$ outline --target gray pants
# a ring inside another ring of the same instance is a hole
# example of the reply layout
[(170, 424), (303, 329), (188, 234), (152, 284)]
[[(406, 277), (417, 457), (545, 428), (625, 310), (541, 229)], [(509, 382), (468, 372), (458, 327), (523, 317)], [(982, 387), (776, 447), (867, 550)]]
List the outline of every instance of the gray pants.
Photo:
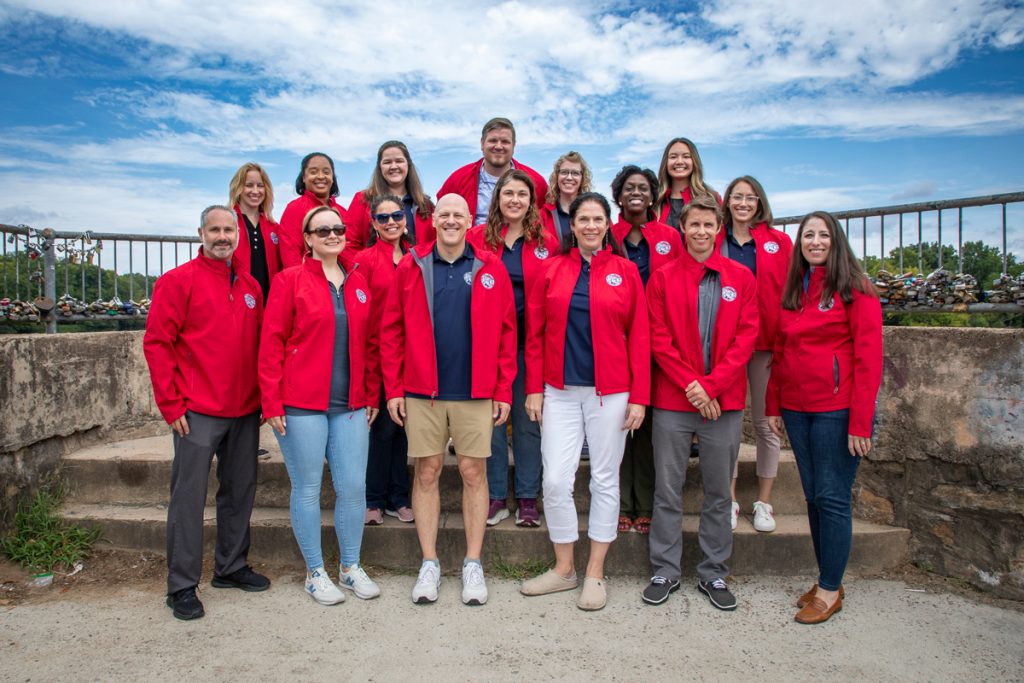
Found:
[(695, 433), (700, 439), (700, 467), (704, 494), (699, 526), (699, 543), (704, 556), (696, 570), (701, 581), (710, 581), (728, 576), (727, 562), (732, 554), (731, 505), (731, 483), (733, 470), (738, 457), (742, 423), (742, 411), (726, 411), (715, 421), (705, 421), (698, 413), (653, 409), (653, 436), (655, 479), (654, 507), (650, 537), (650, 557), (653, 574), (677, 581), (681, 573), (682, 539), (682, 490), (685, 482), (692, 438)]
[(198, 585), (202, 569), (204, 512), (211, 462), (216, 453), (219, 486), (216, 497), (217, 525), (215, 560), (215, 575), (227, 575), (245, 566), (250, 542), (250, 519), (256, 491), (259, 412), (237, 418), (217, 418), (188, 411), (185, 416), (191, 432), (183, 438), (173, 433), (174, 455), (171, 477), (167, 527), (168, 594)]

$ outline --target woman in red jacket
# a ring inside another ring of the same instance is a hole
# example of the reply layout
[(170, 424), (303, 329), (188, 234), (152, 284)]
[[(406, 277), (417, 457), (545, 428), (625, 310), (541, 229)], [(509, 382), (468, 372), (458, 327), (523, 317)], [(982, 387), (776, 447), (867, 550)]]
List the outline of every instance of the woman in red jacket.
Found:
[(557, 159), (549, 179), (545, 203), (541, 211), (541, 219), (545, 227), (551, 234), (556, 235), (559, 242), (570, 234), (569, 215), (569, 208), (574, 200), (579, 194), (591, 191), (592, 175), (588, 165), (578, 152), (570, 151)]
[(413, 244), (429, 242), (436, 238), (432, 222), (433, 203), (428, 195), (424, 193), (420, 179), (407, 147), (403, 142), (392, 140), (382, 144), (378, 150), (377, 161), (369, 185), (354, 195), (348, 210), (347, 248), (355, 252), (367, 247), (374, 232), (371, 207), (375, 197), (393, 195), (400, 198), (402, 210), (405, 214), (405, 229)]
[(618, 474), (627, 432), (641, 426), (650, 394), (650, 334), (642, 281), (635, 265), (621, 256), (610, 230), (610, 206), (604, 197), (594, 192), (580, 195), (570, 207), (572, 240), (563, 243), (563, 254), (554, 259), (532, 291), (527, 311), (526, 382), (526, 410), (530, 418), (541, 423), (545, 515), (556, 558), (554, 569), (521, 585), (523, 595), (539, 595), (573, 589), (578, 585), (572, 550), (578, 538), (578, 522), (572, 494), (584, 436), (590, 441), (591, 501), (588, 526), (590, 554), (578, 607), (585, 610), (600, 610), (606, 603), (603, 565), (611, 543), (615, 538), (619, 499)]
[[(370, 431), (369, 453), (366, 477), (366, 511), (364, 520), (366, 525), (381, 525), (384, 513), (408, 524), (415, 521), (410, 499), (410, 484), (408, 472), (408, 443), (404, 429), (388, 418), (373, 421)], [(397, 264), (413, 245), (406, 227), (408, 218), (401, 199), (397, 195), (384, 194), (374, 197), (369, 207), (373, 228), (366, 248), (356, 254), (355, 259), (363, 276), (368, 280), (372, 299), (370, 324), (373, 330), (379, 330), (386, 301), (394, 281)], [(381, 396), (381, 410), (386, 409), (386, 401)]]
[(295, 182), (295, 191), (299, 196), (286, 206), (280, 221), (279, 248), (282, 267), (287, 268), (301, 263), (307, 250), (302, 230), (303, 221), (311, 209), (321, 206), (333, 207), (343, 219), (347, 217), (345, 210), (334, 200), (339, 192), (333, 161), (328, 155), (318, 152), (307, 154), (302, 160), (300, 170)]
[(659, 191), (654, 206), (654, 210), (660, 221), (676, 229), (680, 229), (679, 216), (683, 207), (697, 197), (704, 195), (713, 196), (720, 206), (723, 201), (713, 189), (705, 183), (703, 176), (703, 166), (695, 144), (687, 138), (679, 137), (669, 141), (663, 153), (658, 173)]
[[(792, 252), (792, 242), (788, 235), (771, 227), (773, 215), (762, 185), (750, 175), (732, 180), (726, 191), (727, 208), (723, 220), (724, 230), (719, 233), (720, 251), (722, 255), (748, 268), (757, 280), (759, 330), (754, 353), (747, 367), (747, 375), (751, 392), (751, 416), (755, 431), (757, 460), (758, 498), (753, 504), (753, 526), (758, 532), (771, 532), (775, 530), (774, 512), (771, 503), (772, 488), (777, 472), (780, 453), (780, 440), (770, 429), (765, 413), (764, 399), (769, 377), (772, 354), (781, 306), (781, 295)], [(731, 523), (734, 530), (740, 514), (740, 506), (736, 498), (737, 469), (733, 474)]]
[(787, 275), (765, 407), (771, 429), (781, 436), (785, 425), (796, 459), (807, 504), (809, 525), (819, 570), (818, 582), (796, 603), (801, 608), (794, 618), (801, 623), (821, 623), (842, 608), (843, 595), (842, 580), (852, 543), (852, 487), (861, 458), (871, 451), (875, 401), (881, 384), (883, 352), (880, 301), (852, 252), (842, 229), (832, 214), (820, 211), (806, 215), (798, 229), (795, 249)]
[(263, 415), (275, 431), (292, 485), (290, 508), (293, 530), (307, 566), (305, 590), (318, 603), (328, 605), (344, 601), (344, 595), (327, 575), (321, 550), (320, 493), (325, 456), (330, 469), (335, 495), (334, 524), (340, 548), (339, 584), (364, 600), (375, 597), (381, 592), (359, 565), (363, 520), (368, 439), (367, 423), (377, 418), (380, 384), (377, 361), (379, 332), (370, 325), (372, 299), (368, 283), (356, 267), (338, 262), (345, 244), (345, 228), (340, 214), (333, 208), (324, 206), (311, 209), (301, 226), (308, 255), (302, 264), (282, 271), (276, 279), (261, 334), (259, 373)]
[(229, 203), (233, 205), (238, 220), (239, 238), (236, 258), (241, 267), (245, 268), (259, 283), (266, 302), (272, 280), (281, 268), (279, 252), (279, 227), (272, 217), (273, 189), (269, 177), (259, 164), (248, 162), (240, 167), (229, 184)]

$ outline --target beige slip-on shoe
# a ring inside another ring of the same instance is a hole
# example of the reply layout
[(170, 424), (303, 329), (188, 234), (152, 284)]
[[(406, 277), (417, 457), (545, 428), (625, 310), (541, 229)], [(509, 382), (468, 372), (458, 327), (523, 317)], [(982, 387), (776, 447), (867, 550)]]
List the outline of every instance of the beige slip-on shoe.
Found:
[(569, 578), (565, 578), (550, 568), (547, 572), (522, 583), (520, 591), (523, 595), (530, 596), (536, 596), (575, 589), (578, 584), (578, 580), (575, 574)]
[(604, 580), (591, 577), (585, 577), (582, 591), (577, 603), (577, 607), (582, 610), (589, 611), (594, 611), (602, 609), (606, 605), (607, 597)]

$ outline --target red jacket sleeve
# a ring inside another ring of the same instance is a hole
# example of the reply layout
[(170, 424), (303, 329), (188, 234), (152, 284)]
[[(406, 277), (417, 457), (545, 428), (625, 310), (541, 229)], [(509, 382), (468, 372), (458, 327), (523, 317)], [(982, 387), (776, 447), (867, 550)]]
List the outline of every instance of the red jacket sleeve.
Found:
[(354, 253), (365, 248), (369, 235), (370, 225), (369, 206), (365, 200), (363, 191), (359, 191), (354, 196), (348, 208), (346, 220), (346, 250), (350, 250)]
[(279, 242), (279, 253), (282, 269), (301, 264), (305, 252), (305, 248), (302, 236), (302, 223), (304, 216), (297, 202), (293, 201), (286, 206), (279, 223), (280, 227)]
[(758, 299), (755, 278), (746, 268), (740, 271), (743, 282), (743, 292), (739, 319), (735, 334), (722, 357), (716, 360), (710, 374), (704, 376), (700, 381), (701, 385), (711, 398), (715, 399), (735, 384), (745, 372), (753, 353), (759, 329)]
[(851, 399), (849, 422), (849, 435), (871, 438), (876, 398), (881, 385), (883, 362), (882, 317), (880, 300), (875, 296), (855, 291), (853, 301), (849, 308), (849, 323), (854, 352), (853, 385)]
[(689, 365), (679, 347), (680, 342), (674, 339), (668, 324), (666, 289), (666, 268), (653, 273), (648, 283), (647, 294), (650, 323), (650, 342), (654, 359), (660, 369), (674, 384), (683, 389), (699, 377), (698, 373)]
[(385, 395), (388, 400), (404, 396), (404, 369), (406, 336), (405, 321), (402, 303), (403, 292), (405, 288), (404, 281), (410, 271), (411, 257), (406, 254), (396, 271), (394, 283), (389, 291), (382, 318), (380, 334), (380, 353)]
[(650, 404), (651, 368), (651, 342), (649, 318), (644, 287), (638, 269), (634, 266), (625, 270), (633, 291), (632, 311), (628, 322), (627, 345), (631, 375), (631, 386), (629, 402), (646, 406)]
[(524, 316), (526, 328), (525, 339), (525, 356), (526, 372), (524, 390), (527, 395), (543, 392), (544, 376), (544, 355), (543, 342), (545, 334), (546, 318), (546, 304), (549, 276), (546, 272), (532, 288)]
[(287, 342), (291, 336), (294, 319), (294, 288), (296, 280), (294, 271), (278, 276), (271, 291), (261, 334), (258, 367), (258, 376), (261, 393), (262, 411), (264, 418), (284, 415), (283, 399), (281, 387)]
[[(375, 317), (371, 314), (367, 322), (367, 333), (364, 368), (367, 402), (370, 407), (378, 407), (380, 403), (381, 384), (382, 384), (380, 341), (380, 325), (375, 324)], [(373, 298), (367, 277), (366, 289), (371, 293), (370, 307), (377, 305)]]
[(172, 272), (158, 279), (154, 286), (152, 300), (146, 323), (146, 329), (143, 340), (143, 349), (149, 368), (151, 381), (157, 406), (166, 422), (170, 424), (186, 413), (185, 399), (176, 388), (176, 364), (174, 347), (187, 315), (189, 282)]
[(512, 384), (517, 372), (517, 327), (515, 305), (511, 282), (504, 267), (494, 268), (494, 275), (501, 280), (504, 293), (502, 305), (502, 328), (498, 354), (498, 374), (495, 390), (494, 400), (511, 404), (512, 400)]
[[(765, 410), (765, 416), (781, 416), (781, 380), (778, 370), (770, 372), (765, 399), (766, 403)], [(773, 368), (781, 365), (781, 361), (784, 350), (782, 339), (783, 336), (777, 331), (773, 348), (771, 366)], [(780, 312), (779, 320), (781, 324), (784, 312)]]

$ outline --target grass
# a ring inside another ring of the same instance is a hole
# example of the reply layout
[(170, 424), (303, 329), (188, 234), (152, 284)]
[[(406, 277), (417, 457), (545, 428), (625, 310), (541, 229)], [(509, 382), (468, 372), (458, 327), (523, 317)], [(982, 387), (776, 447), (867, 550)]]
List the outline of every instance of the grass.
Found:
[(542, 574), (553, 566), (553, 560), (529, 560), (519, 563), (506, 562), (499, 556), (490, 562), (489, 573), (500, 578), (512, 580), (525, 580)]
[(27, 569), (38, 573), (51, 572), (58, 567), (69, 568), (90, 554), (93, 544), (100, 538), (101, 532), (98, 528), (88, 529), (67, 523), (57, 515), (63, 498), (63, 491), (59, 488), (39, 490), (27, 505), (22, 501), (14, 518), (13, 532), (0, 541), (0, 550), (10, 559)]

